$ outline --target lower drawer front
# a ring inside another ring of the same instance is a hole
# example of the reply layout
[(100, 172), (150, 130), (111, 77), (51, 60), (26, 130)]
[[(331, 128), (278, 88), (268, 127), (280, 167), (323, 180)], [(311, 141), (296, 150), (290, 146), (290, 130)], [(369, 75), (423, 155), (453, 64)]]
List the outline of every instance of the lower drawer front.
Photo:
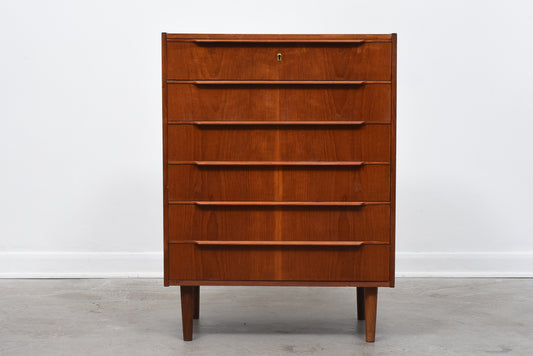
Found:
[(225, 200), (242, 200), (271, 201), (275, 200), (302, 201), (390, 201), (390, 165), (365, 165), (361, 167), (288, 167), (281, 168), (273, 167), (200, 167), (193, 165), (169, 165), (168, 171), (169, 201)]
[(389, 277), (389, 245), (365, 245), (357, 247), (324, 247), (234, 246), (201, 246), (190, 243), (169, 244), (169, 280), (200, 280), (265, 281), (387, 281)]
[(262, 127), (250, 126), (234, 127), (222, 125), (208, 126), (186, 125), (168, 125), (168, 161), (175, 161), (278, 161), (361, 161), (390, 162), (390, 143), (391, 125), (370, 124), (359, 127), (292, 127), (284, 127), (280, 128), (273, 126)]
[(323, 207), (295, 206), (291, 207), (239, 206), (198, 206), (191, 204), (168, 205), (169, 223), (169, 241), (198, 240), (216, 240), (223, 241), (234, 240), (238, 241), (255, 240), (312, 241), (371, 241), (390, 242), (390, 204), (370, 205), (358, 207)]

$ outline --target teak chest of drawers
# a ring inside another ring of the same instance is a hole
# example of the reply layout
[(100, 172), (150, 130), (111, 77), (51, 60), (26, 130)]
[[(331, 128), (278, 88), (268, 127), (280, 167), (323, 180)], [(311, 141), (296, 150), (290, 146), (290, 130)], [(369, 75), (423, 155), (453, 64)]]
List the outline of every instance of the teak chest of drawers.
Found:
[(162, 33), (163, 111), (164, 254), (164, 285), (180, 285), (184, 340), (191, 340), (193, 320), (199, 316), (199, 285), (348, 286), (357, 287), (357, 319), (366, 320), (366, 341), (374, 341), (377, 298), (377, 287), (394, 287), (395, 223), (396, 69), (396, 35), (246, 35), (170, 34)]

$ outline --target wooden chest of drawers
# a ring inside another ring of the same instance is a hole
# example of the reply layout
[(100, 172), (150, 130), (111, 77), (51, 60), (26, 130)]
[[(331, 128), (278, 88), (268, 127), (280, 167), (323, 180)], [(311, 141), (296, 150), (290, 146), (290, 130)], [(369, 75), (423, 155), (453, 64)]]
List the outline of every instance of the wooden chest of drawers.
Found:
[(366, 320), (366, 341), (374, 341), (377, 298), (377, 287), (394, 287), (394, 259), (396, 107), (396, 35), (202, 35), (162, 33), (164, 210), (164, 285), (180, 285), (184, 340), (191, 340), (193, 320), (199, 316), (199, 285), (349, 286), (357, 287), (358, 320)]

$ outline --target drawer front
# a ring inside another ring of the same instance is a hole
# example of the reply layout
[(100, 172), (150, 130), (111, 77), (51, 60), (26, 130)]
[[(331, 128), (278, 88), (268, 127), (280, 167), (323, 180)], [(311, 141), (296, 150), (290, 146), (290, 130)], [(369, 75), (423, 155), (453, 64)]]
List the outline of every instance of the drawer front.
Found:
[(379, 201), (389, 201), (390, 195), (390, 165), (367, 165), (359, 167), (322, 167), (318, 168), (284, 167), (260, 167), (200, 167), (193, 165), (169, 165), (168, 170), (169, 201), (201, 201), (210, 200), (233, 201)]
[(349, 128), (294, 126), (282, 128), (246, 126), (239, 127), (229, 126), (213, 126), (201, 127), (194, 125), (168, 125), (168, 161), (195, 161), (199, 160), (212, 161), (224, 160), (267, 161), (313, 161), (365, 161), (388, 162), (390, 158), (390, 140), (391, 130), (390, 125), (376, 124), (374, 125), (363, 125), (357, 128)]
[(391, 122), (391, 84), (368, 84), (363, 86), (327, 85), (285, 85), (281, 86), (263, 85), (216, 85), (168, 84), (168, 121), (226, 120), (273, 121), (346, 121)]
[[(391, 81), (391, 43), (386, 41), (351, 44), (298, 45), (290, 44), (263, 44), (259, 46), (251, 44), (202, 44), (189, 41), (167, 43), (167, 74), (169, 79), (184, 80), (302, 80), (364, 80)], [(278, 54), (282, 54), (281, 61), (278, 60)]]
[(282, 240), (287, 241), (319, 241), (323, 240), (340, 241), (371, 241), (390, 242), (390, 204), (370, 205), (359, 207), (313, 207), (297, 206), (293, 207), (225, 206), (198, 206), (190, 204), (169, 205), (169, 242), (186, 240), (255, 241)]
[(178, 280), (219, 280), (242, 281), (360, 281), (387, 281), (389, 277), (389, 245), (365, 245), (357, 247), (305, 247), (251, 246), (217, 246), (211, 247), (185, 243), (183, 244), (169, 244), (169, 279)]

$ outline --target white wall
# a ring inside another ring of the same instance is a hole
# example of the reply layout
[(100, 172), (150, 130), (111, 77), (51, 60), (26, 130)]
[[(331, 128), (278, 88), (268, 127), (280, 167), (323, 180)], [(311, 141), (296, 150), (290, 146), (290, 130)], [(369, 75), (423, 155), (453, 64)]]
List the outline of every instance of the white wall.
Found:
[(533, 275), (533, 188), (532, 142), (533, 124), (533, 35), (532, 6), (526, 1), (304, 1), (144, 1), (1, 1), (0, 9), (0, 276), (161, 276), (162, 241), (160, 32), (194, 33), (398, 33), (398, 161), (397, 228), (398, 271), (400, 275)]

